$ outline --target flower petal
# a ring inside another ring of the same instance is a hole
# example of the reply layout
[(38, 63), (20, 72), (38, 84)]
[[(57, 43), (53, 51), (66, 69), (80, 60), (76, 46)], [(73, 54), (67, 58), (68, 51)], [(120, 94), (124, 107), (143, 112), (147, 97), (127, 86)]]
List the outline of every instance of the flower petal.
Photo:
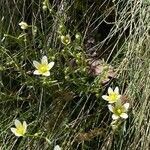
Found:
[(127, 117), (129, 116), (125, 113), (123, 113), (119, 116), (125, 119), (129, 118)]
[(113, 112), (114, 108), (112, 105), (108, 105), (109, 110), (112, 112)]
[(22, 135), (17, 133), (17, 129), (15, 128), (11, 128), (12, 133), (16, 134), (14, 135), (18, 137), (22, 136)]
[(23, 121), (24, 134), (25, 134), (27, 129), (27, 125), (26, 121)]
[(48, 65), (48, 69), (50, 70), (54, 65), (54, 62), (50, 62)]
[(119, 88), (117, 86), (114, 91), (116, 94), (119, 94)]
[(22, 124), (19, 120), (15, 119), (15, 124), (16, 128), (20, 128), (18, 127), (22, 126)]
[(110, 86), (108, 89), (108, 93), (109, 95), (114, 92), (113, 91), (113, 90)]
[(107, 101), (109, 101), (109, 96), (105, 95), (103, 95), (102, 98)]
[(47, 56), (43, 56), (41, 60), (41, 63), (44, 64), (48, 64), (48, 61)]
[(58, 145), (57, 144), (54, 148), (54, 150), (61, 150), (60, 146)]
[(113, 120), (115, 120), (119, 118), (120, 117), (115, 114), (113, 114), (112, 117)]
[(121, 95), (118, 95), (118, 99), (122, 98), (121, 97)]
[(48, 71), (42, 74), (44, 76), (50, 76), (50, 72)]
[(126, 103), (123, 105), (126, 111), (129, 109), (129, 103)]
[(60, 38), (61, 38), (62, 40), (66, 37), (62, 35)]
[(34, 65), (36, 69), (38, 69), (40, 65), (40, 63), (36, 61), (33, 61), (33, 65)]
[(22, 22), (19, 23), (19, 25), (21, 28), (22, 29), (27, 29), (29, 27), (27, 23), (22, 21)]
[(38, 71), (40, 70), (35, 70), (33, 73), (33, 74), (38, 75), (42, 74)]

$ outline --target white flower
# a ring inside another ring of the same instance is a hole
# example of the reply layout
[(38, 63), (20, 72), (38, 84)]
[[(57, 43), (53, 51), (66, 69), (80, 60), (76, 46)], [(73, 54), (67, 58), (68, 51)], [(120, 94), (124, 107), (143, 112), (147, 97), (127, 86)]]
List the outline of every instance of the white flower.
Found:
[(108, 90), (108, 95), (103, 95), (102, 98), (110, 103), (114, 103), (118, 101), (120, 99), (121, 95), (119, 93), (119, 89), (117, 86), (114, 91), (113, 91), (111, 87), (109, 87)]
[(19, 23), (19, 26), (22, 27), (20, 28), (24, 30), (28, 28), (29, 27), (27, 23), (22, 21), (22, 22)]
[(37, 75), (50, 76), (50, 69), (54, 66), (54, 62), (52, 62), (48, 63), (48, 60), (46, 56), (43, 56), (41, 60), (41, 63), (37, 62), (38, 61), (33, 61), (33, 63), (34, 65), (37, 70), (34, 71), (34, 74)]
[(57, 144), (54, 148), (54, 150), (61, 150), (61, 147), (58, 145)]
[(129, 108), (129, 103), (127, 103), (123, 104), (123, 105), (119, 103), (119, 106), (118, 104), (114, 105), (116, 106), (108, 105), (109, 110), (112, 112), (113, 112), (112, 119), (115, 120), (120, 118), (127, 119), (128, 117), (127, 112)]
[(19, 136), (24, 136), (25, 132), (26, 133), (27, 128), (27, 124), (24, 120), (23, 125), (19, 120), (15, 119), (15, 127), (17, 128), (11, 128), (11, 130), (16, 136), (21, 137)]

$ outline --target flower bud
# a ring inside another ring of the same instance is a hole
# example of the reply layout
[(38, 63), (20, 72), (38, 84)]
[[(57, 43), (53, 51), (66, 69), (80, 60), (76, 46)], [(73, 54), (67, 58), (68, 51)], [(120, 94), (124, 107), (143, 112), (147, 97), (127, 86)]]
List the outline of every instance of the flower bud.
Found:
[(27, 23), (22, 21), (22, 22), (19, 23), (19, 26), (22, 27), (20, 28), (24, 30), (28, 28), (29, 27)]
[(45, 5), (44, 4), (42, 8), (44, 11), (47, 10), (47, 6)]
[(66, 45), (70, 44), (71, 40), (70, 35), (63, 36), (63, 35), (59, 38), (61, 38), (61, 42), (65, 45)]

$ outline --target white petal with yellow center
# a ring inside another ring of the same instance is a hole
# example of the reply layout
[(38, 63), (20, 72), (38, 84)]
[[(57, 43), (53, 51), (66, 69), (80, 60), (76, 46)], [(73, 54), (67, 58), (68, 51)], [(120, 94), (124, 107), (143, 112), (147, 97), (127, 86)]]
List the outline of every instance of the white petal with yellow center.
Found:
[(111, 97), (108, 97), (109, 100), (107, 101), (111, 104), (117, 102), (115, 101), (117, 100)]
[(26, 134), (27, 125), (25, 121), (24, 120), (23, 125), (19, 120), (15, 119), (14, 125), (15, 123), (16, 128), (11, 128), (11, 130), (15, 135), (19, 137), (20, 136), (24, 136), (25, 132)]
[(50, 71), (49, 70), (54, 66), (54, 62), (52, 62), (48, 63), (48, 61), (47, 56), (43, 56), (41, 60), (41, 63), (37, 62), (38, 61), (33, 61), (33, 63), (36, 69), (33, 74), (37, 75), (50, 76)]
[(14, 135), (18, 137), (22, 136), (23, 135), (18, 133), (16, 128), (11, 128), (12, 133), (16, 134)]

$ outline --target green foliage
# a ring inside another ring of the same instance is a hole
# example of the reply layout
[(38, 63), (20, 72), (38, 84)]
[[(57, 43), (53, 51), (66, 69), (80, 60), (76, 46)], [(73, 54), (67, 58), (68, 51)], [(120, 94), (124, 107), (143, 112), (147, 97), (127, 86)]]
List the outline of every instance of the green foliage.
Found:
[[(150, 18), (148, 0), (143, 2), (139, 0), (135, 2), (131, 1), (101, 1), (97, 0), (93, 1), (76, 0), (70, 1), (50, 1), (46, 0), (40, 1), (36, 0), (28, 1), (29, 0), (19, 1), (1, 0), (0, 5), (1, 9), (0, 18), (0, 90), (0, 149), (5, 150), (15, 149), (13, 150), (38, 149), (43, 150), (52, 149), (58, 143), (63, 150), (75, 150), (80, 149), (84, 150), (113, 149), (117, 150), (136, 149), (149, 149), (149, 142), (150, 134), (149, 111), (150, 105), (149, 100), (150, 94), (150, 48), (149, 44), (150, 28)], [(120, 121), (116, 125), (114, 130), (113, 128), (111, 115), (107, 107), (107, 103), (101, 98), (109, 86), (114, 87), (119, 86), (122, 94), (125, 98), (121, 101), (128, 101), (130, 104), (129, 119)], [(34, 75), (35, 68), (33, 64), (33, 60), (40, 60), (45, 54), (50, 62), (54, 61), (55, 63), (48, 77), (42, 76)], [(30, 136), (17, 138), (12, 134), (10, 129), (13, 125), (16, 118), (22, 121), (26, 121), (28, 125), (27, 132)], [(18, 24), (23, 21), (28, 24), (28, 28), (22, 29)]]

